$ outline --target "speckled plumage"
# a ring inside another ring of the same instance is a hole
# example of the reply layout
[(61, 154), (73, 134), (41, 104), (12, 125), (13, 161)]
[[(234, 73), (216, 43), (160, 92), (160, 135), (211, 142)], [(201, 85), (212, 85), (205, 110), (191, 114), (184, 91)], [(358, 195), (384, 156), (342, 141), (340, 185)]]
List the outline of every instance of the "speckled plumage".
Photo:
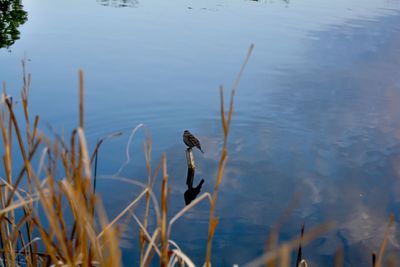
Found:
[(185, 130), (183, 134), (183, 141), (190, 149), (194, 147), (198, 148), (202, 153), (204, 153), (201, 147), (199, 140), (195, 137), (187, 130)]

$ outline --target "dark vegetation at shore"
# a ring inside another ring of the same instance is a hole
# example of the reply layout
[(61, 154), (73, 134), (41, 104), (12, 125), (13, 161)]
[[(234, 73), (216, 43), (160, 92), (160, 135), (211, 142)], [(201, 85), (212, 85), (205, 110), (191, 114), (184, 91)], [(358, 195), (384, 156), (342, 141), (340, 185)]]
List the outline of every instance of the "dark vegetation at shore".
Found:
[(27, 12), (23, 10), (23, 6), (22, 5), (21, 0), (14, 0), (10, 1), (0, 0), (0, 48), (8, 48), (16, 42), (20, 37), (20, 33), (18, 28), (27, 21)]

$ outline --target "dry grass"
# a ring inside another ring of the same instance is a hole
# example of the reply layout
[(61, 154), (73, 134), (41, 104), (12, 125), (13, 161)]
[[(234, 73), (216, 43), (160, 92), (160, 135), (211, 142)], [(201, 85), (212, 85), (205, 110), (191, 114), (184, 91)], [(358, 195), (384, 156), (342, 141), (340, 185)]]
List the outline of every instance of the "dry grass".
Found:
[[(143, 125), (139, 125), (133, 129), (127, 145), (126, 160), (117, 173), (111, 176), (97, 177), (97, 162), (98, 152), (104, 140), (121, 135), (117, 132), (100, 139), (91, 154), (87, 146), (84, 129), (84, 72), (79, 70), (79, 125), (67, 138), (55, 134), (54, 141), (38, 131), (40, 116), (34, 116), (32, 124), (29, 112), (29, 91), (31, 76), (25, 72), (25, 65), (23, 61), (23, 86), (21, 92), (23, 119), (19, 122), (14, 109), (18, 107), (7, 94), (5, 84), (0, 104), (0, 126), (3, 144), (2, 159), (5, 178), (1, 177), (0, 198), (0, 263), (5, 266), (121, 266), (120, 236), (126, 227), (122, 219), (128, 219), (139, 225), (139, 234), (140, 266), (148, 266), (158, 259), (161, 266), (195, 266), (190, 259), (170, 237), (174, 223), (200, 202), (208, 200), (210, 208), (208, 236), (206, 245), (205, 266), (212, 266), (212, 244), (218, 221), (215, 212), (218, 194), (228, 157), (228, 139), (234, 108), (234, 97), (242, 74), (253, 50), (251, 45), (231, 92), (228, 112), (224, 107), (224, 93), (221, 85), (220, 92), (221, 118), (224, 140), (213, 193), (206, 192), (172, 216), (168, 216), (168, 186), (167, 157), (164, 153), (161, 160), (153, 169), (152, 162), (152, 141), (148, 135), (144, 146), (147, 174), (147, 184), (119, 176), (123, 168), (130, 160), (129, 147), (135, 134)], [(278, 225), (271, 235), (271, 245), (265, 254), (245, 266), (262, 266), (279, 262), (279, 266), (289, 266), (291, 262), (291, 252), (296, 250), (300, 242), (298, 263), (307, 264), (301, 257), (301, 247), (322, 233), (332, 228), (332, 224), (325, 224), (303, 234), (298, 238), (278, 246), (276, 237)], [(141, 191), (117, 216), (109, 220), (100, 199), (95, 193), (97, 179), (119, 180), (139, 187)], [(156, 179), (161, 172), (162, 187), (159, 203), (153, 189)], [(387, 239), (386, 235), (378, 255), (375, 266), (381, 266)], [(150, 230), (149, 223), (150, 211), (154, 212), (156, 225)], [(143, 199), (144, 214), (136, 214), (135, 209)], [(15, 158), (22, 158), (22, 166), (17, 166)], [(38, 168), (34, 169), (33, 162), (39, 162)], [(339, 263), (343, 256), (338, 254)], [(18, 155), (14, 155), (13, 151), (18, 151)]]

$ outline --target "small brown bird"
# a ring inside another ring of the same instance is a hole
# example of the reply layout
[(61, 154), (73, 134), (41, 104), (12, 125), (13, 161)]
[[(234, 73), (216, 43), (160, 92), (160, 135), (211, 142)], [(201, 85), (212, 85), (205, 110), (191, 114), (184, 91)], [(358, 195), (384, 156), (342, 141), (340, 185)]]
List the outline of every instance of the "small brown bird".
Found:
[(199, 140), (195, 137), (187, 130), (185, 130), (183, 134), (183, 141), (189, 148), (190, 149), (194, 147), (198, 148), (202, 153), (204, 153), (201, 147)]

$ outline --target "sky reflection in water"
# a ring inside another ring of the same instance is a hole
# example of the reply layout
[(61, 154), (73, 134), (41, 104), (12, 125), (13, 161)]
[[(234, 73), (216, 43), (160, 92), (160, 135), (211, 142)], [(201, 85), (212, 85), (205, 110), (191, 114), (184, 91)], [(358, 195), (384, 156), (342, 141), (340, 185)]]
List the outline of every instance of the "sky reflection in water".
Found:
[[(159, 159), (162, 151), (167, 151), (171, 187), (170, 210), (172, 215), (185, 205), (183, 194), (187, 190), (185, 154), (181, 136), (184, 129), (190, 129), (201, 141), (206, 154), (195, 153), (197, 166), (194, 185), (205, 179), (201, 192), (212, 191), (221, 143), (218, 85), (223, 84), (229, 88), (251, 42), (256, 46), (235, 100), (235, 111), (229, 148), (230, 155), (218, 202), (217, 213), (220, 219), (214, 244), (214, 266), (227, 266), (248, 261), (262, 253), (270, 228), (289, 205), (296, 193), (301, 193), (301, 201), (281, 227), (280, 240), (290, 239), (298, 234), (302, 221), (308, 229), (327, 220), (337, 221), (337, 229), (317, 239), (304, 249), (304, 253), (311, 265), (322, 266), (332, 263), (335, 250), (340, 246), (345, 247), (345, 266), (369, 264), (369, 253), (378, 249), (389, 213), (393, 212), (399, 217), (400, 104), (400, 34), (399, 1), (309, 1), (274, 1), (167, 1), (131, 1), (133, 8), (110, 8), (124, 2), (110, 1), (31, 1), (23, 3), (30, 19), (20, 28), (21, 38), (11, 48), (11, 53), (0, 49), (0, 79), (17, 92), (21, 74), (19, 63), (24, 54), (31, 60), (29, 67), (33, 76), (31, 98), (31, 107), (56, 128), (70, 130), (77, 124), (77, 69), (84, 68), (87, 79), (87, 133), (91, 143), (113, 130), (123, 130), (126, 135), (106, 141), (99, 157), (99, 173), (114, 174), (124, 160), (124, 149), (131, 128), (143, 122), (154, 139), (154, 163)], [(204, 257), (208, 223), (208, 204), (202, 203), (175, 225), (171, 236), (199, 266)], [(122, 183), (100, 180), (98, 186), (112, 217), (138, 192)], [(123, 170), (124, 176), (146, 180), (142, 149), (143, 132), (139, 132), (132, 146), (133, 163)], [(131, 252), (138, 244), (134, 229), (130, 229), (124, 237), (126, 249), (125, 262), (137, 261), (137, 254)], [(388, 250), (398, 248), (399, 232), (395, 231)]]

